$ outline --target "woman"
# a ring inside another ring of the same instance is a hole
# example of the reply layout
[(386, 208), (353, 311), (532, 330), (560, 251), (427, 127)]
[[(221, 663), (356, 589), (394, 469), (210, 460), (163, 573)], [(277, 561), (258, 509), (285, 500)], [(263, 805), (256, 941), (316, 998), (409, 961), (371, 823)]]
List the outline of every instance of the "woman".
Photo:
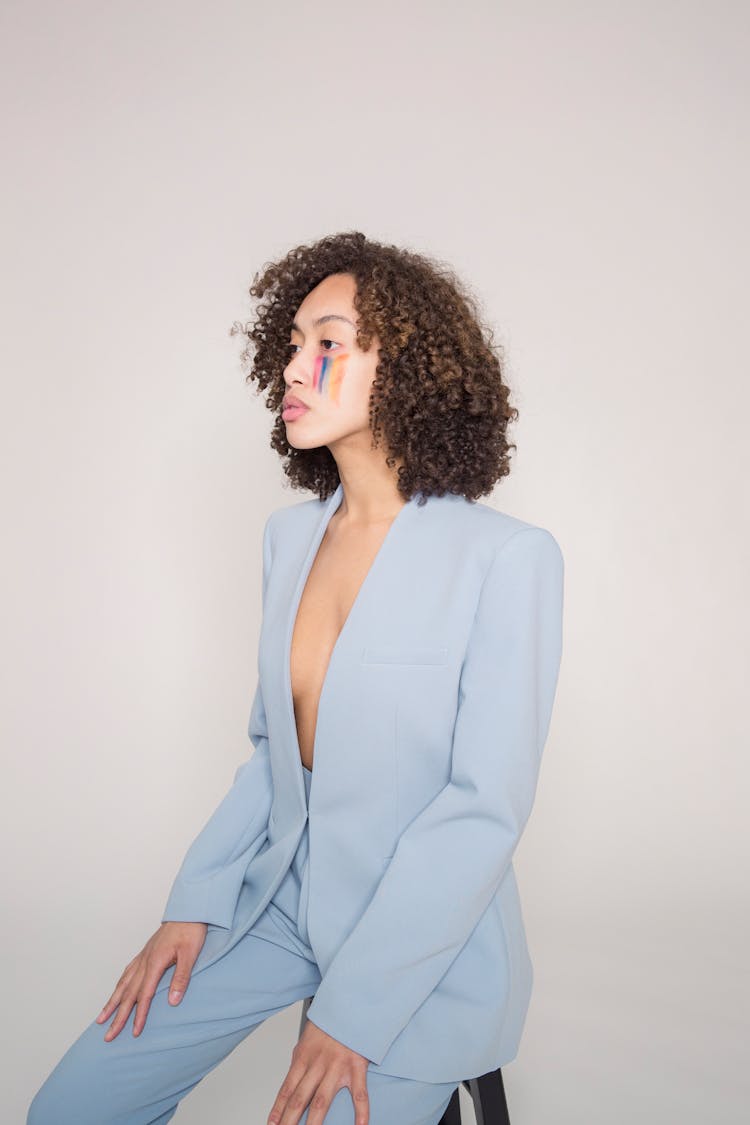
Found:
[(173, 885), (160, 927), (126, 968), (101, 1013), (70, 1048), (32, 1101), (28, 1123), (166, 1123), (185, 1094), (268, 1016), (305, 997), (315, 996), (285, 1079), (265, 1120), (270, 1125), (426, 1125), (438, 1122), (457, 1084), (510, 1061), (517, 1052), (533, 980), (511, 858), (531, 810), (554, 698), (561, 655), (563, 560), (550, 532), (475, 502), (509, 472), (508, 422), (514, 419), (500, 358), (483, 329), (474, 304), (452, 272), (425, 257), (348, 232), (295, 249), (256, 278), (250, 292), (262, 300), (243, 355), (275, 418), (272, 442), (292, 483), (318, 495), (272, 512), (263, 535), (263, 620), (249, 732), (254, 752), (189, 850)]

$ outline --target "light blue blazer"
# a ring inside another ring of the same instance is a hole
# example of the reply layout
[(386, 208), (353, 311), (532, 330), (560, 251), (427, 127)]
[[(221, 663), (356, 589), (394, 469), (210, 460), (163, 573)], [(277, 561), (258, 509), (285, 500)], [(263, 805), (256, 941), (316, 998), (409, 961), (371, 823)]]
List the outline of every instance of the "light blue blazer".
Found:
[(460, 1081), (512, 1061), (517, 1052), (530, 998), (533, 977), (512, 858), (532, 807), (557, 684), (562, 644), (563, 556), (551, 532), (457, 495), (411, 499), (392, 522), (335, 645), (320, 696), (308, 814), (290, 682), (290, 641), (302, 590), (328, 523), (344, 497), (341, 484), (327, 500), (307, 499), (270, 513), (263, 536), (263, 615), (258, 654), (258, 682), (247, 731), (255, 751), (237, 770), (233, 786), (188, 850), (171, 890), (162, 920), (204, 921), (210, 924), (194, 973), (229, 951), (265, 909), (290, 865), (309, 816), (309, 938), (322, 978), (307, 1015), (311, 1021), (386, 1073), (431, 1082)]

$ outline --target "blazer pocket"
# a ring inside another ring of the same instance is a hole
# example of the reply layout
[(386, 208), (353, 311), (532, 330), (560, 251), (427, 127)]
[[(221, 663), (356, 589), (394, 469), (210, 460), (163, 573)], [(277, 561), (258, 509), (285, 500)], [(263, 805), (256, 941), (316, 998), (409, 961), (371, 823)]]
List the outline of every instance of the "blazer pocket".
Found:
[(406, 646), (398, 645), (381, 645), (365, 647), (361, 661), (366, 664), (438, 665), (448, 664), (448, 647), (420, 646), (410, 645)]

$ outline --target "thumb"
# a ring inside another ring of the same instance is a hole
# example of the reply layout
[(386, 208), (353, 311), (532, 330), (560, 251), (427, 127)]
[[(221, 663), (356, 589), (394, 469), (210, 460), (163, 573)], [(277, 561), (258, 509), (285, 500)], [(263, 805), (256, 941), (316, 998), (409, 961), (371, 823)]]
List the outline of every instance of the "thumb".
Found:
[(189, 956), (186, 952), (179, 950), (177, 954), (177, 960), (174, 972), (171, 980), (169, 992), (169, 1002), (173, 1004), (179, 1003), (188, 985), (194, 960), (191, 960)]

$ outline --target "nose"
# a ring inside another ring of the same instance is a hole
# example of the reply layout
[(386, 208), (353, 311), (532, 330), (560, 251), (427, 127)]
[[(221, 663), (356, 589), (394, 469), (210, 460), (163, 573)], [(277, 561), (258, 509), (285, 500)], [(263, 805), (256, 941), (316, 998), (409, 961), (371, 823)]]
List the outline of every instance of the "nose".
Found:
[(305, 356), (302, 348), (301, 350), (292, 354), (288, 362), (284, 371), (284, 379), (289, 387), (293, 383), (304, 383), (309, 381), (312, 376), (312, 361)]

